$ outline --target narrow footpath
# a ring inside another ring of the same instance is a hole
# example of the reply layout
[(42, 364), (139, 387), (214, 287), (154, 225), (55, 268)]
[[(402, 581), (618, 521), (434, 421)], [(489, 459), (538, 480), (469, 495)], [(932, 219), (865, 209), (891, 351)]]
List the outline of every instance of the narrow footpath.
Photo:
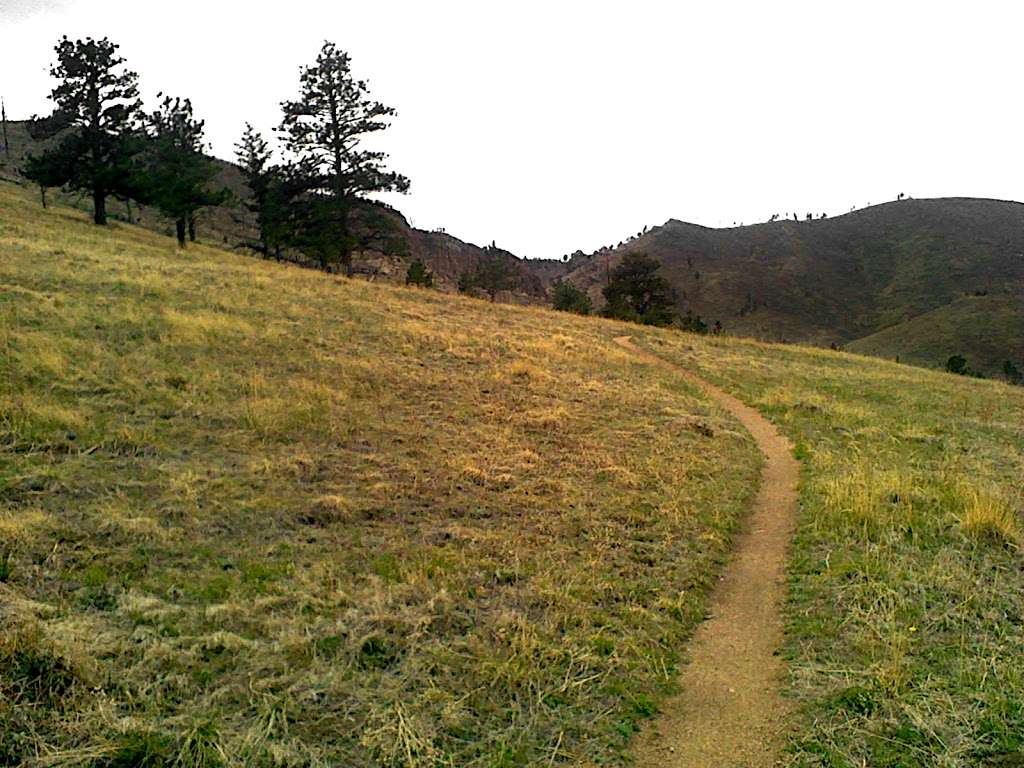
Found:
[(615, 340), (646, 362), (668, 368), (705, 390), (716, 403), (736, 417), (752, 435), (765, 458), (760, 485), (751, 514), (735, 541), (734, 550), (711, 597), (709, 618), (698, 627), (689, 647), (688, 662), (681, 675), (682, 694), (667, 703), (654, 726), (639, 738), (634, 757), (641, 768), (766, 768), (777, 765), (788, 712), (787, 702), (779, 694), (785, 667), (777, 654), (783, 639), (781, 608), (785, 595), (785, 561), (796, 518), (799, 468), (788, 439), (754, 409), (691, 372), (637, 347), (627, 335)]

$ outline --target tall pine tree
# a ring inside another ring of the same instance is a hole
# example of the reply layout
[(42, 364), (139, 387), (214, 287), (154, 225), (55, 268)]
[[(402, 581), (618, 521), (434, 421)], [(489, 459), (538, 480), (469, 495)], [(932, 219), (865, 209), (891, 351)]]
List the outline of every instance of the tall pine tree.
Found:
[(673, 289), (666, 279), (657, 274), (660, 268), (660, 262), (642, 253), (631, 252), (625, 255), (619, 264), (610, 272), (608, 285), (602, 290), (607, 304), (603, 313), (609, 317), (650, 325), (663, 326), (670, 325), (676, 317)]
[(147, 153), (145, 202), (152, 204), (175, 221), (177, 239), (180, 247), (186, 247), (186, 233), (194, 240), (194, 229), (197, 212), (202, 208), (221, 204), (228, 197), (225, 191), (211, 188), (218, 167), (203, 153), (204, 121), (195, 119), (190, 99), (164, 97), (159, 108), (147, 117), (147, 124), (151, 134), (151, 145)]
[(294, 201), (293, 197), (301, 191), (301, 181), (295, 185), (288, 169), (272, 164), (273, 153), (264, 137), (247, 122), (242, 138), (236, 145), (236, 158), (251, 193), (244, 205), (255, 217), (258, 239), (243, 241), (240, 246), (256, 251), (266, 258), (282, 259), (283, 248), (287, 240), (289, 229), (289, 210)]
[(90, 194), (93, 200), (95, 224), (106, 224), (106, 199), (112, 195), (133, 196), (132, 159), (139, 149), (137, 129), (141, 106), (138, 96), (137, 75), (124, 67), (125, 61), (117, 52), (118, 46), (105, 38), (70, 41), (65, 35), (55, 47), (57, 59), (50, 72), (59, 82), (49, 96), (56, 106), (50, 122), (56, 131), (70, 128), (60, 142), (37, 159), (28, 161), (23, 173), (43, 186), (63, 186), (69, 189)]
[(358, 224), (354, 220), (367, 194), (388, 191), (406, 192), (409, 185), (408, 178), (385, 169), (386, 154), (360, 147), (367, 135), (386, 129), (394, 110), (370, 99), (366, 82), (353, 78), (348, 55), (329, 42), (325, 42), (314, 64), (302, 68), (300, 75), (300, 94), (297, 100), (282, 103), (283, 118), (280, 128), (288, 148), (297, 161), (293, 168), (304, 181), (304, 194), (297, 198), (292, 217), (294, 244), (326, 269), (338, 264), (351, 274), (352, 250), (367, 243), (367, 228), (382, 231), (388, 229), (388, 217), (361, 215)]

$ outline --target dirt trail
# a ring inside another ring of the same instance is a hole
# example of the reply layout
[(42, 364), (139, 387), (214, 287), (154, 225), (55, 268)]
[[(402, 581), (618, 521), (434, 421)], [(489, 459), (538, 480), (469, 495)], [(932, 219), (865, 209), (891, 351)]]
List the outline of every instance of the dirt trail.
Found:
[(664, 768), (759, 768), (776, 765), (788, 708), (779, 691), (784, 666), (776, 654), (782, 642), (781, 604), (784, 598), (784, 580), (787, 549), (796, 519), (798, 464), (792, 455), (790, 443), (757, 411), (694, 374), (635, 346), (628, 336), (615, 341), (652, 364), (665, 366), (704, 389), (716, 403), (735, 416), (753, 436), (765, 458), (760, 486), (751, 515), (738, 537), (727, 567), (711, 598), (710, 617), (697, 628), (689, 649), (689, 661), (681, 676), (682, 693), (666, 705), (654, 728), (640, 736), (636, 751), (637, 765)]

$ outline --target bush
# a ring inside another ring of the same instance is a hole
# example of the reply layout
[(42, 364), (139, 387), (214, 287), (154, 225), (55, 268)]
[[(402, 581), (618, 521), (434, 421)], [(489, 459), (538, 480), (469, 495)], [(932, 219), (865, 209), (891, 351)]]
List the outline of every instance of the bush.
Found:
[(565, 311), (588, 316), (592, 310), (592, 303), (589, 296), (583, 291), (571, 283), (562, 281), (555, 284), (552, 308), (561, 311)]
[(410, 264), (407, 272), (406, 281), (406, 285), (415, 285), (428, 288), (433, 286), (433, 274), (426, 267), (422, 260), (418, 258)]
[(1008, 360), (1004, 362), (1003, 371), (1005, 377), (1010, 383), (1018, 385), (1024, 383), (1024, 376), (1018, 367)]
[[(680, 318), (679, 323), (681, 329), (686, 331), (703, 335), (707, 334), (709, 331), (708, 325), (697, 315), (690, 310), (687, 310), (686, 314)], [(721, 326), (719, 322), (716, 326), (716, 333), (721, 333)]]
[(986, 377), (981, 372), (971, 369), (967, 364), (967, 360), (961, 355), (953, 355), (946, 361), (946, 371), (954, 374), (982, 379)]

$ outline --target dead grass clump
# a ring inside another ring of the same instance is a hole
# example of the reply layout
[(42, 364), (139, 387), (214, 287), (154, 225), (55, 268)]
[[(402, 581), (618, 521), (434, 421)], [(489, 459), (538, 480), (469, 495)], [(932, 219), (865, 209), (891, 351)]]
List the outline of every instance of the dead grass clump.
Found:
[(552, 375), (542, 367), (527, 359), (520, 359), (512, 362), (503, 370), (506, 377), (514, 382), (537, 384), (547, 382), (552, 379)]
[(329, 494), (321, 496), (314, 500), (312, 504), (298, 514), (297, 519), (300, 524), (316, 527), (325, 527), (353, 519), (353, 507), (347, 499), (338, 495)]
[(222, 340), (226, 338), (252, 336), (256, 330), (247, 322), (229, 315), (208, 310), (197, 310), (189, 312), (183, 312), (170, 308), (164, 308), (163, 318), (170, 328), (173, 339), (195, 344), (218, 339)]
[(325, 385), (297, 377), (284, 381), (273, 381), (254, 374), (249, 381), (247, 395), (242, 404), (243, 417), (245, 425), (262, 439), (271, 440), (309, 435), (330, 436), (337, 434), (344, 429), (335, 418), (335, 402), (339, 397), (339, 392)]
[(426, 717), (411, 711), (399, 700), (380, 706), (374, 707), (360, 741), (374, 757), (377, 765), (388, 768), (413, 768), (438, 765), (441, 755), (434, 744), (435, 730), (432, 717)]
[(667, 427), (674, 431), (689, 431), (710, 438), (715, 437), (716, 432), (714, 427), (705, 420), (695, 417), (688, 417), (675, 420)]
[(1018, 547), (1024, 542), (1024, 528), (1020, 515), (1003, 495), (993, 490), (980, 487), (962, 480), (957, 489), (962, 508), (959, 522), (961, 527), (969, 536), (982, 541), (988, 541)]
[(827, 509), (845, 524), (862, 530), (869, 539), (889, 530), (903, 530), (913, 522), (914, 500), (919, 494), (913, 478), (895, 469), (882, 469), (861, 463), (844, 472), (840, 471), (822, 480), (821, 487)]
[(556, 405), (547, 407), (534, 408), (517, 415), (516, 420), (527, 428), (543, 430), (553, 430), (564, 426), (570, 418), (570, 411), (564, 405)]

